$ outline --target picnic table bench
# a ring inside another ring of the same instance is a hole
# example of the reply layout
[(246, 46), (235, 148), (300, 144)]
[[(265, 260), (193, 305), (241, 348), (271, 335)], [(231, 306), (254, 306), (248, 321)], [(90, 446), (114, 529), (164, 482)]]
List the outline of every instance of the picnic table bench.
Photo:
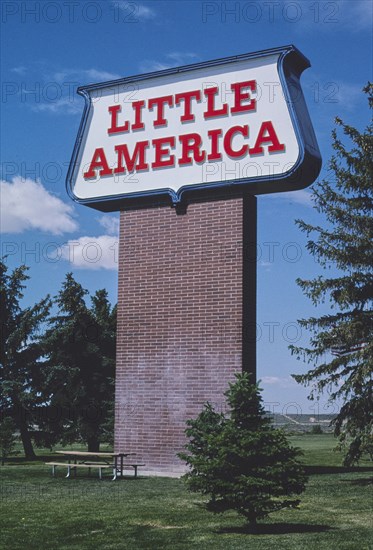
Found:
[(132, 460), (128, 464), (124, 464), (124, 458), (134, 456), (136, 453), (120, 453), (98, 452), (70, 451), (57, 451), (57, 453), (61, 454), (68, 458), (68, 462), (58, 462), (56, 461), (44, 463), (52, 467), (52, 475), (55, 476), (56, 467), (67, 467), (67, 473), (66, 477), (69, 478), (72, 471), (76, 477), (77, 469), (81, 468), (86, 469), (90, 472), (92, 468), (98, 468), (99, 479), (102, 479), (103, 470), (107, 469), (111, 469), (113, 474), (113, 480), (116, 480), (119, 473), (119, 477), (123, 477), (123, 470), (132, 467), (134, 470), (134, 477), (137, 479), (138, 467), (146, 465)]
[(69, 478), (72, 471), (76, 474), (76, 470), (79, 468), (88, 468), (90, 474), (91, 468), (98, 468), (99, 478), (102, 479), (102, 470), (106, 468), (112, 469), (114, 474), (113, 466), (109, 464), (94, 463), (88, 464), (83, 463), (79, 463), (53, 462), (46, 462), (47, 465), (52, 466), (52, 475), (55, 476), (55, 471), (57, 466), (59, 466), (67, 468), (67, 473), (66, 477)]

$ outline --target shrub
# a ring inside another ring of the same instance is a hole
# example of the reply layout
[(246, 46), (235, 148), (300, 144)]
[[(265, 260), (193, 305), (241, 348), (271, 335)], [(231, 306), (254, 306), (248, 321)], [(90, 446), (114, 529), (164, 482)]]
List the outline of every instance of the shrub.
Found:
[(273, 427), (262, 405), (259, 387), (250, 383), (249, 375), (245, 374), (236, 374), (236, 382), (229, 384), (229, 388), (225, 394), (228, 406), (228, 414), (217, 413), (208, 402), (196, 419), (187, 421), (186, 435), (190, 439), (185, 448), (187, 452), (179, 453), (179, 457), (186, 462), (190, 469), (184, 477), (189, 489), (209, 496), (206, 509), (218, 513), (233, 509), (246, 518), (250, 524), (255, 525), (257, 521), (280, 509), (297, 506), (300, 500), (294, 497), (305, 490), (306, 477), (303, 469), (297, 459), (301, 452), (298, 448), (291, 447), (283, 431)]
[(312, 426), (310, 433), (314, 435), (323, 434), (323, 431), (320, 425), (319, 424), (315, 424), (317, 425)]

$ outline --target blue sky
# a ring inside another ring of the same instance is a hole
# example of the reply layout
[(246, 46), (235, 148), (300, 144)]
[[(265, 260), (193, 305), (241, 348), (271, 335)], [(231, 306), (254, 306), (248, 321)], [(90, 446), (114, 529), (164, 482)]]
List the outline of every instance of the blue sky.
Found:
[[(56, 295), (68, 270), (91, 292), (106, 287), (114, 303), (117, 295), (117, 268), (118, 214), (105, 214), (73, 203), (65, 192), (65, 178), (83, 109), (83, 99), (75, 93), (77, 86), (195, 62), (230, 56), (293, 43), (310, 59), (312, 66), (302, 76), (302, 85), (323, 158), (321, 177), (328, 177), (327, 161), (331, 154), (330, 137), (335, 115), (361, 129), (368, 123), (367, 101), (360, 90), (372, 76), (372, 2), (368, 0), (313, 1), (249, 1), (245, 2), (191, 1), (76, 1), (56, 2), (4, 0), (1, 5), (2, 37), (1, 220), (2, 254), (7, 253), (9, 269), (23, 263), (30, 267), (30, 280), (24, 303), (29, 304), (47, 294)], [(304, 371), (306, 367), (290, 356), (288, 344), (308, 341), (296, 323), (297, 319), (318, 314), (294, 282), (297, 277), (309, 278), (320, 273), (320, 269), (305, 249), (306, 240), (294, 224), (296, 217), (320, 224), (320, 216), (313, 210), (309, 189), (290, 193), (275, 194), (258, 199), (258, 375), (262, 382), (265, 403), (276, 412), (295, 413), (333, 412), (324, 395), (316, 406), (305, 399), (308, 392), (291, 381), (290, 373)]]

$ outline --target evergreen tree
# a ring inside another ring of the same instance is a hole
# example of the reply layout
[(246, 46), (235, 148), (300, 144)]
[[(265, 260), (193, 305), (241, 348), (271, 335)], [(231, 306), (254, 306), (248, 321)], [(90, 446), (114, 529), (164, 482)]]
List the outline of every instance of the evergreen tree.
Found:
[[(291, 347), (293, 353), (314, 365), (306, 374), (293, 375), (297, 382), (312, 386), (310, 398), (314, 399), (320, 392), (328, 391), (330, 400), (342, 400), (343, 404), (334, 422), (335, 434), (340, 438), (340, 446), (346, 450), (344, 464), (350, 465), (358, 461), (365, 451), (373, 453), (372, 435), (373, 429), (372, 377), (373, 355), (373, 316), (372, 307), (373, 289), (372, 262), (373, 222), (372, 217), (373, 195), (373, 123), (369, 124), (363, 133), (337, 118), (336, 123), (351, 142), (349, 150), (339, 138), (335, 128), (332, 133), (334, 154), (330, 161), (330, 168), (335, 176), (335, 182), (325, 180), (313, 186), (313, 194), (316, 210), (327, 218), (324, 227), (311, 225), (300, 220), (296, 222), (302, 231), (316, 236), (308, 241), (307, 249), (325, 269), (332, 267), (336, 268), (336, 276), (321, 275), (311, 280), (296, 280), (304, 293), (316, 305), (329, 301), (331, 310), (328, 314), (299, 321), (301, 326), (311, 331), (312, 335), (309, 347)], [(368, 84), (363, 91), (367, 93), (370, 109), (373, 105), (373, 84)]]
[(111, 308), (106, 290), (98, 290), (91, 299), (92, 303), (90, 308), (86, 305), (85, 298), (88, 292), (73, 278), (72, 274), (68, 274), (56, 301), (59, 308), (59, 314), (51, 320), (44, 343), (47, 356), (45, 389), (49, 403), (49, 412), (44, 424), (54, 440), (61, 438), (63, 443), (71, 443), (79, 440), (87, 443), (89, 451), (98, 451), (102, 439), (108, 440), (108, 432), (113, 432), (114, 409), (113, 405), (114, 393), (116, 318), (116, 308)]
[(0, 378), (0, 400), (2, 416), (8, 416), (14, 419), (21, 438), (26, 458), (31, 459), (35, 458), (30, 427), (34, 423), (36, 409), (43, 406), (43, 397), (40, 392), (42, 373), (42, 363), (40, 362), (43, 352), (40, 342), (39, 328), (47, 321), (51, 304), (48, 296), (33, 306), (23, 309), (20, 304), (25, 286), (24, 282), (29, 279), (26, 266), (21, 266), (15, 269), (10, 275), (4, 262), (0, 260), (0, 303), (1, 321)]
[(6, 460), (13, 451), (16, 441), (16, 437), (15, 433), (16, 427), (15, 423), (11, 417), (6, 417), (0, 421), (0, 444), (1, 464), (4, 465)]
[(251, 525), (255, 525), (257, 521), (278, 510), (297, 506), (300, 500), (294, 497), (304, 491), (306, 479), (302, 466), (297, 462), (301, 451), (290, 446), (283, 431), (274, 428), (262, 405), (258, 386), (250, 383), (249, 374), (236, 374), (236, 382), (229, 385), (227, 393), (228, 414), (218, 414), (209, 403), (196, 419), (187, 421), (186, 435), (189, 439), (186, 451), (177, 455), (188, 464), (190, 470), (184, 477), (190, 490), (210, 496), (207, 506), (208, 510), (219, 513), (232, 509), (245, 517)]

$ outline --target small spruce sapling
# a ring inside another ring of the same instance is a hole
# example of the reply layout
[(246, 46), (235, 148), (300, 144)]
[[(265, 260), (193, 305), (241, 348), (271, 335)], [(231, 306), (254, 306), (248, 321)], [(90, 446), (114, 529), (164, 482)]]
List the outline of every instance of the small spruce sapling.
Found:
[(264, 409), (258, 385), (251, 384), (248, 374), (236, 374), (236, 383), (231, 383), (225, 395), (227, 399), (228, 410), (226, 414), (216, 412), (208, 402), (198, 417), (187, 422), (186, 436), (190, 439), (185, 448), (187, 452), (179, 453), (179, 457), (186, 462), (190, 469), (184, 477), (188, 487), (192, 491), (208, 495), (207, 509), (217, 513), (234, 510), (245, 517), (251, 525), (255, 525), (258, 519), (263, 519), (271, 513), (284, 508), (295, 508), (299, 503), (297, 496), (304, 491), (306, 480), (304, 470), (298, 460), (302, 451), (291, 446), (282, 430), (275, 429)]

